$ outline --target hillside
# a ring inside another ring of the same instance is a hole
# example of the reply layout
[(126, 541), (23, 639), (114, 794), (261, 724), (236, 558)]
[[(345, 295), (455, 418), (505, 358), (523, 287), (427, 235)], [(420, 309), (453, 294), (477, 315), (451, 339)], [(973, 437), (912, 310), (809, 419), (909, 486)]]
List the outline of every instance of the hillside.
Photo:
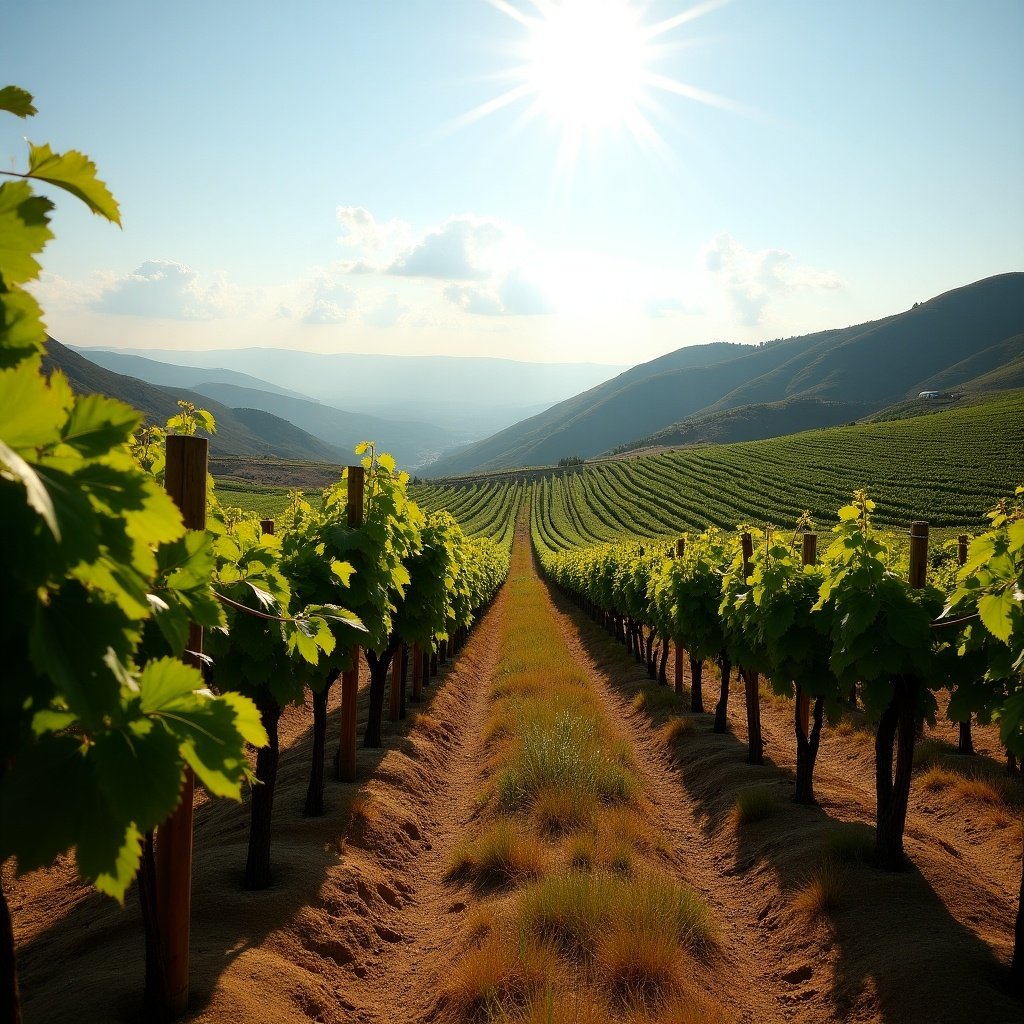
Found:
[[(433, 477), (506, 467), (551, 464), (568, 455), (589, 457), (666, 429), (686, 419), (753, 405), (768, 406), (797, 399), (854, 404), (862, 415), (910, 397), (925, 389), (959, 387), (983, 373), (995, 372), (1015, 356), (1014, 338), (1024, 332), (1024, 273), (999, 275), (946, 293), (905, 312), (870, 323), (752, 346), (714, 344), (685, 348), (636, 367), (607, 382), (442, 459), (425, 469)], [(757, 413), (745, 417), (746, 438), (764, 436)], [(706, 440), (690, 430), (692, 440)]]
[[(480, 356), (384, 355), (348, 353), (321, 353), (269, 348), (247, 348), (206, 351), (123, 350), (164, 362), (175, 363), (187, 360), (191, 367), (226, 368), (269, 382), (303, 396), (354, 412), (384, 418), (423, 421), (455, 433), (461, 442), (476, 440), (533, 415), (615, 375), (625, 367), (591, 363), (540, 363)], [(82, 352), (91, 359), (92, 350), (87, 349)], [(217, 380), (208, 373), (204, 381)]]
[(235, 410), (258, 410), (284, 419), (344, 452), (350, 452), (361, 441), (374, 438), (404, 466), (415, 469), (457, 443), (461, 439), (452, 432), (428, 423), (379, 417), (363, 412), (350, 412), (242, 372), (222, 367), (190, 366), (164, 362), (126, 353), (89, 349), (88, 358), (99, 366), (161, 386), (183, 387), (217, 401)]
[(57, 368), (63, 372), (77, 393), (99, 393), (120, 399), (142, 412), (148, 422), (162, 423), (178, 412), (177, 400), (185, 400), (212, 412), (217, 422), (217, 432), (210, 440), (210, 455), (271, 456), (287, 459), (317, 460), (338, 463), (343, 462), (348, 454), (275, 416), (239, 414), (228, 406), (197, 393), (182, 388), (157, 386), (103, 368), (52, 339), (48, 339), (44, 365), (48, 373)]
[(456, 436), (451, 432), (428, 423), (385, 419), (365, 413), (349, 412), (304, 398), (272, 393), (227, 383), (199, 383), (194, 391), (232, 407), (240, 414), (245, 410), (257, 410), (278, 416), (349, 454), (362, 440), (374, 439), (381, 449), (392, 453), (400, 465), (413, 470), (436, 457), (456, 442)]

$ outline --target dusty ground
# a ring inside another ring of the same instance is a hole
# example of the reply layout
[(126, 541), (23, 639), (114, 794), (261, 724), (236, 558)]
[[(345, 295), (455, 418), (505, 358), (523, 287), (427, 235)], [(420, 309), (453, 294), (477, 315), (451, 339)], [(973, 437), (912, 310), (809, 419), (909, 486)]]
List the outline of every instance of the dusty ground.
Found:
[[(723, 941), (707, 987), (744, 1022), (1020, 1022), (1024, 1008), (1000, 989), (1010, 952), (1019, 881), (1021, 830), (984, 807), (914, 788), (907, 832), (911, 871), (891, 876), (857, 864), (843, 866), (841, 893), (834, 911), (812, 919), (793, 909), (794, 896), (822, 861), (830, 834), (866, 829), (873, 816), (873, 749), (857, 732), (825, 734), (817, 772), (818, 809), (794, 806), (791, 707), (763, 700), (766, 764), (747, 766), (742, 687), (731, 694), (731, 734), (710, 734), (710, 716), (686, 716), (687, 700), (666, 711), (632, 710), (635, 693), (657, 691), (640, 665), (557, 595), (551, 607), (572, 650), (630, 736), (679, 875), (706, 895), (722, 923)], [(274, 886), (260, 894), (241, 891), (249, 809), (225, 803), (204, 803), (197, 813), (192, 946), (193, 1011), (190, 1020), (222, 1024), (430, 1021), (436, 1017), (441, 984), (460, 949), (473, 898), (444, 878), (450, 853), (472, 824), (483, 756), (479, 738), (505, 601), (498, 596), (452, 667), (431, 681), (422, 706), (386, 732), (384, 751), (359, 751), (360, 784), (327, 783), (327, 814), (318, 820), (301, 817), (310, 754), (308, 710), (292, 709), (282, 720), (282, 762), (275, 807)], [(3, 877), (16, 928), (26, 1024), (139, 1022), (144, 952), (137, 900), (132, 890), (124, 909), (77, 886), (70, 862), (13, 883), (8, 870)], [(767, 819), (737, 828), (730, 815), (738, 793), (753, 786), (769, 787), (779, 797)], [(692, 729), (669, 746), (658, 729), (668, 713), (694, 718)], [(718, 682), (707, 674), (704, 704), (712, 708)], [(977, 745), (992, 747), (991, 734), (979, 732)]]

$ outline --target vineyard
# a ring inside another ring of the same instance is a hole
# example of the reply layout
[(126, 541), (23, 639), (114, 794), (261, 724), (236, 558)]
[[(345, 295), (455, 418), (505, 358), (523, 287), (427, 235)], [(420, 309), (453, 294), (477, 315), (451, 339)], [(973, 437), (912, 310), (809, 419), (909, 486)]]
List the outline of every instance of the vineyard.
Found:
[[(868, 486), (879, 508), (878, 523), (906, 526), (914, 519), (927, 520), (932, 527), (984, 525), (984, 513), (1024, 471), (1024, 393), (1013, 392), (980, 405), (907, 420), (820, 430), (771, 440), (686, 449), (621, 460), (593, 463), (568, 471), (528, 472), (540, 484), (532, 489), (535, 538), (541, 550), (548, 551), (633, 537), (670, 537), (711, 526), (732, 530), (739, 522), (791, 524), (805, 509), (825, 523), (855, 489)], [(483, 515), (480, 498), (486, 487), (507, 487), (506, 474), (435, 485), (437, 496), (419, 491), (428, 507), (460, 507), (467, 487), (475, 494), (474, 515)]]
[[(12, 242), (0, 249), (0, 510), (9, 542), (0, 551), (6, 610), (0, 628), (7, 668), (0, 704), (0, 1024), (71, 1021), (420, 1022), (443, 1024), (709, 1024), (1017, 1020), (1024, 995), (1024, 486), (1024, 395), (911, 420), (446, 484), (415, 485), (373, 441), (359, 445), (352, 465), (305, 493), (287, 481), (273, 493), (213, 484), (206, 449), (214, 418), (187, 403), (162, 427), (111, 398), (76, 395), (59, 372), (44, 376), (42, 312), (26, 286), (38, 276), (52, 203), (33, 192), (33, 181), (61, 188), (113, 223), (120, 209), (83, 154), (30, 145), (28, 170), (0, 187), (0, 219)], [(11, 86), (0, 91), (0, 110), (32, 116), (32, 96)], [(956, 536), (937, 543), (928, 523)]]

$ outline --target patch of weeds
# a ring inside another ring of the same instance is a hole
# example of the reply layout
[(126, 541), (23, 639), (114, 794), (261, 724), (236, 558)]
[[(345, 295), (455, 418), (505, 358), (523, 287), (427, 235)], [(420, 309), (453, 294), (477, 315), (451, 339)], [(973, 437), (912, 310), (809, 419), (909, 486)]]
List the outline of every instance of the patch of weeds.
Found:
[(732, 822), (738, 828), (768, 818), (776, 808), (778, 800), (774, 791), (764, 785), (744, 790), (737, 797), (732, 810)]

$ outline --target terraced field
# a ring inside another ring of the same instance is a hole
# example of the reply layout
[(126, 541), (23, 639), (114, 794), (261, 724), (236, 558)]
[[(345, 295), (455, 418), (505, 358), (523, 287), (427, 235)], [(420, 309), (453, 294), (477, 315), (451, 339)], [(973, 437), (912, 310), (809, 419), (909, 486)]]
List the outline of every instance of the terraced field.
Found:
[[(856, 488), (867, 487), (877, 504), (876, 522), (900, 528), (919, 518), (935, 527), (964, 528), (982, 526), (986, 511), (1024, 479), (1024, 391), (1015, 391), (982, 404), (911, 419), (811, 431), (770, 440), (675, 450), (626, 460), (607, 460), (566, 471), (552, 470), (533, 479), (531, 495), (535, 541), (542, 550), (555, 550), (624, 538), (671, 536), (712, 525), (730, 529), (743, 522), (790, 524), (807, 508), (822, 524), (832, 522), (836, 510)], [(508, 474), (416, 489), (416, 499), (427, 508), (447, 506), (472, 533), (478, 524), (497, 522), (510, 501), (510, 491), (526, 478)]]

